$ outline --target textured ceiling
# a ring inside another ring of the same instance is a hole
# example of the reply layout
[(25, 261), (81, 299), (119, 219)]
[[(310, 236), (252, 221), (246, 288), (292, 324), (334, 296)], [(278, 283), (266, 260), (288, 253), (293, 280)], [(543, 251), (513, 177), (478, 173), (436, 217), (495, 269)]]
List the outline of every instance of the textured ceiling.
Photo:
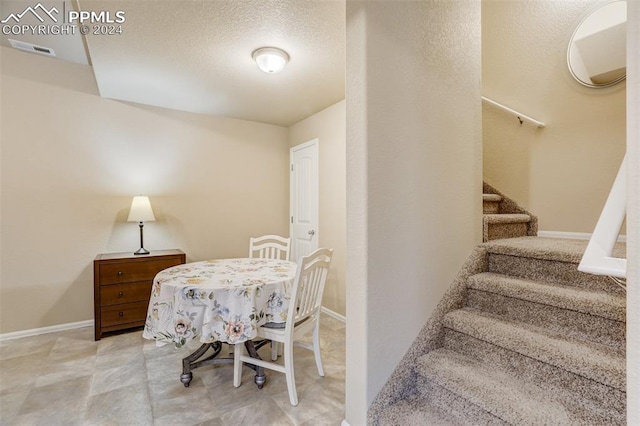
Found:
[[(93, 35), (68, 37), (66, 50), (59, 34), (27, 41), (54, 48), (59, 58), (82, 63), (77, 57), (78, 49), (84, 48), (85, 42), (101, 96), (121, 100), (199, 113), (230, 117), (287, 126), (309, 116), (344, 98), (345, 47), (345, 1), (316, 0), (79, 0), (79, 9), (90, 11), (123, 11), (126, 19), (120, 35)], [(251, 58), (251, 52), (262, 46), (275, 46), (287, 51), (291, 59), (284, 71), (274, 75), (262, 73)], [(10, 2), (16, 10), (34, 2), (2, 0), (2, 17), (7, 16)], [(65, 7), (72, 8), (75, 3), (67, 1)], [(64, 2), (42, 1), (44, 5)], [(7, 44), (4, 35), (1, 43)]]

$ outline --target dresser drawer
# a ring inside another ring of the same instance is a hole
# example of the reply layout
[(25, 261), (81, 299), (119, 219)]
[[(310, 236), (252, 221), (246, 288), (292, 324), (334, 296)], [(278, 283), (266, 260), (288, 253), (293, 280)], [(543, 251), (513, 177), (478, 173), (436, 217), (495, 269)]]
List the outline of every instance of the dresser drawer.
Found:
[(97, 255), (94, 261), (94, 331), (96, 342), (108, 334), (144, 326), (146, 317), (153, 279), (158, 272), (167, 268), (185, 263), (186, 255), (180, 249), (152, 251), (149, 255), (136, 255), (132, 252), (122, 253), (105, 253)]
[(104, 264), (100, 266), (99, 275), (100, 284), (103, 285), (141, 281), (152, 280), (157, 273), (165, 269), (182, 263), (180, 258), (172, 258), (170, 259), (164, 259), (150, 260), (142, 262), (134, 262), (112, 263)]
[(146, 318), (147, 310), (147, 302), (145, 301), (103, 307), (101, 308), (102, 326), (107, 327), (123, 324), (134, 323), (139, 322), (143, 324)]
[(149, 299), (152, 285), (151, 279), (146, 281), (122, 284), (115, 284), (100, 287), (100, 298), (101, 306), (105, 306), (140, 301), (148, 301)]

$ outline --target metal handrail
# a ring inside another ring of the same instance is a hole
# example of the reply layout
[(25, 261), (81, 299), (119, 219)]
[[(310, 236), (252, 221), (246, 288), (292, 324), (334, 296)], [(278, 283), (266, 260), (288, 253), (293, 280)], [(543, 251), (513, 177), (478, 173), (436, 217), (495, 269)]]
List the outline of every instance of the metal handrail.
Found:
[(536, 125), (536, 126), (543, 129), (546, 125), (545, 123), (528, 116), (506, 106), (490, 99), (482, 95), (482, 100), (492, 105), (510, 113), (516, 116), (521, 124), (526, 121)]

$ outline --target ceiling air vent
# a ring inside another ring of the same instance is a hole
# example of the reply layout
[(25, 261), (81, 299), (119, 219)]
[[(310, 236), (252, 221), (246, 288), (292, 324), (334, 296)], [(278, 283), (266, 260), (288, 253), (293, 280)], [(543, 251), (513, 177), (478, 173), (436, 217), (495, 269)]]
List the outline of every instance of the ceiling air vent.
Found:
[(53, 49), (36, 45), (30, 43), (9, 39), (10, 44), (15, 48), (21, 50), (34, 53), (37, 53), (49, 56), (56, 57), (56, 55)]

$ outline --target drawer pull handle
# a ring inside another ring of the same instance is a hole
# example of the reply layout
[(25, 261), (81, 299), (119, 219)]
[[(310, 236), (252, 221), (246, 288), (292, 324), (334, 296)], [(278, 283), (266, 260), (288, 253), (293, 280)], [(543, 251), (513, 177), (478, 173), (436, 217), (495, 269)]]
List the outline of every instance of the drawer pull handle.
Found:
[(119, 312), (118, 316), (119, 315), (121, 317), (125, 316), (124, 315), (124, 312)]
[(120, 278), (123, 274), (123, 272), (122, 271), (118, 271), (117, 274)]
[(123, 297), (124, 296), (124, 292), (120, 291), (118, 294), (118, 297)]

